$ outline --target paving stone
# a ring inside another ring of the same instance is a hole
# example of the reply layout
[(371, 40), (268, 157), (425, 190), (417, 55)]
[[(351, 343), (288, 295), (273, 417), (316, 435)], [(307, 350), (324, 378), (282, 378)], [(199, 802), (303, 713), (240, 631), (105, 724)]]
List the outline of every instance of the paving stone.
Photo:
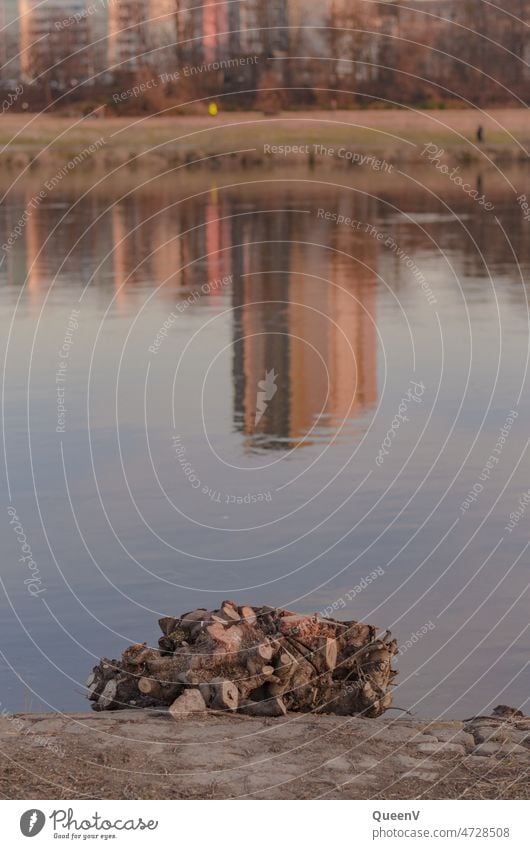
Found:
[(435, 742), (425, 742), (417, 744), (417, 750), (421, 752), (436, 754), (444, 754), (448, 753), (453, 754), (465, 755), (466, 751), (463, 745), (453, 743)]
[(378, 742), (401, 743), (405, 744), (416, 738), (417, 739), (419, 735), (418, 729), (405, 726), (392, 725), (387, 727), (381, 727), (376, 730), (372, 730), (366, 737), (372, 742)]
[(476, 743), (482, 743), (509, 740), (509, 732), (502, 726), (481, 725), (473, 727), (473, 733)]
[(479, 756), (495, 756), (518, 755), (528, 757), (528, 750), (524, 747), (517, 744), (509, 743), (489, 742), (479, 744), (473, 751), (473, 754)]
[(431, 736), (439, 742), (448, 743), (452, 743), (462, 745), (466, 747), (472, 747), (475, 745), (475, 741), (472, 735), (462, 730), (442, 729), (435, 730), (428, 730), (424, 736)]
[(502, 752), (505, 753), (527, 756), (529, 755), (529, 750), (524, 746), (514, 743), (502, 744)]

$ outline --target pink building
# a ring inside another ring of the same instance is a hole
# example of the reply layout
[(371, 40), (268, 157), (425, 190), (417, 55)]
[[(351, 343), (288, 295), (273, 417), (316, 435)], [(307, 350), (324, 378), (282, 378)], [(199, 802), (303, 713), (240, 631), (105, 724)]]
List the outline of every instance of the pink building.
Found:
[(215, 62), (227, 57), (229, 49), (229, 31), (234, 28), (234, 7), (240, 5), (221, 0), (209, 0), (205, 3), (200, 3), (195, 0), (181, 0), (178, 3), (177, 22), (178, 52), (182, 62), (192, 62), (197, 64)]

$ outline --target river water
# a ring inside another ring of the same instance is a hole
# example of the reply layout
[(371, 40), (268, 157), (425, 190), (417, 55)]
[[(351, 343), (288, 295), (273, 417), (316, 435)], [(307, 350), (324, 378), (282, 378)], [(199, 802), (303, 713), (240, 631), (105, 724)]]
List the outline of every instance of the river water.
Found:
[[(0, 272), (0, 328), (4, 368), (2, 571), (0, 634), (3, 709), (86, 709), (81, 686), (99, 656), (117, 657), (130, 642), (157, 640), (157, 617), (220, 603), (225, 598), (363, 620), (393, 631), (401, 647), (395, 704), (421, 715), (468, 716), (500, 703), (522, 704), (528, 695), (528, 451), (528, 231), (513, 191), (496, 185), (490, 212), (447, 181), (433, 186), (415, 177), (360, 187), (338, 175), (283, 172), (251, 175), (212, 174), (185, 185), (175, 177), (130, 192), (106, 182), (104, 192), (59, 189), (30, 207), (36, 190), (22, 181), (8, 195), (1, 210), (2, 244), (10, 240)], [(529, 177), (518, 174), (521, 192)]]

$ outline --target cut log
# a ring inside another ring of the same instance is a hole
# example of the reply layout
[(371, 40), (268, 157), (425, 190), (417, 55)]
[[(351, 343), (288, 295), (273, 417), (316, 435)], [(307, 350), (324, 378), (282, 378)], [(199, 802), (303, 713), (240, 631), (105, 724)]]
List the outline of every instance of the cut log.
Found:
[(207, 626), (205, 630), (211, 638), (221, 645), (225, 652), (230, 653), (237, 653), (241, 649), (243, 640), (243, 633), (240, 627), (236, 626), (227, 627), (225, 623), (215, 622), (211, 625)]
[(309, 649), (299, 640), (287, 635), (286, 640), (289, 646), (290, 650), (299, 661), (299, 665), (302, 658), (306, 661), (303, 665), (305, 668), (309, 677), (318, 676), (321, 670), (319, 668), (318, 663), (318, 659), (315, 660), (315, 656), (316, 652)]
[(199, 683), (198, 687), (201, 694), (207, 706), (210, 706), (214, 696), (214, 688), (208, 683), (202, 682), (204, 683)]
[(238, 689), (234, 683), (230, 681), (217, 679), (210, 682), (210, 686), (213, 693), (210, 703), (210, 707), (220, 710), (237, 710), (239, 702), (239, 696)]
[(155, 698), (161, 698), (163, 693), (163, 685), (159, 682), (153, 679), (149, 678), (140, 678), (138, 682), (138, 689), (142, 694), (151, 696)]
[(145, 644), (136, 644), (126, 649), (122, 656), (122, 664), (125, 668), (141, 666), (145, 663), (147, 658), (155, 656), (156, 652), (150, 648)]
[[(378, 639), (376, 627), (353, 621), (339, 622), (314, 615), (306, 616), (280, 608), (239, 606), (226, 599), (218, 610), (197, 609), (181, 617), (162, 617), (159, 624), (163, 634), (156, 649), (144, 643), (132, 645), (124, 651), (120, 661), (102, 658), (87, 680), (88, 697), (96, 710), (114, 710), (131, 705), (142, 707), (170, 706), (188, 691), (195, 690), (204, 703), (213, 709), (235, 711), (239, 706), (260, 715), (272, 715), (266, 711), (298, 710), (379, 716), (390, 706), (392, 681), (396, 673), (392, 666), (392, 658), (397, 652), (397, 642), (387, 633)], [(189, 708), (188, 702), (179, 702), (175, 712), (182, 716)]]
[(228, 621), (239, 622), (241, 617), (238, 612), (237, 607), (233, 602), (227, 601), (223, 601), (220, 610), (221, 615), (223, 615)]
[(198, 689), (188, 689), (172, 703), (169, 709), (169, 714), (173, 719), (178, 720), (186, 716), (197, 713), (203, 713), (206, 709), (206, 704), (201, 694)]
[(271, 696), (280, 696), (287, 692), (291, 687), (291, 683), (297, 671), (297, 662), (294, 656), (285, 650), (280, 654), (275, 671), (275, 683), (270, 683), (268, 690)]
[(169, 684), (163, 684), (157, 680), (143, 677), (138, 680), (138, 689), (141, 694), (164, 704), (169, 704), (175, 700), (183, 691), (183, 685), (179, 683)]
[(315, 613), (314, 616), (319, 622), (324, 623), (331, 626), (335, 630), (343, 631), (348, 629), (348, 623), (342, 622), (335, 620), (328, 619), (324, 617), (322, 617), (317, 613)]
[(98, 710), (107, 710), (112, 706), (116, 699), (118, 687), (117, 679), (111, 679), (106, 684), (97, 702)]
[(239, 679), (237, 683), (239, 692), (242, 699), (250, 698), (255, 699), (256, 691), (261, 689), (265, 684), (270, 685), (280, 683), (280, 680), (274, 675), (275, 669), (269, 665), (262, 666), (256, 672), (252, 671), (257, 668), (255, 661), (249, 660), (248, 664), (249, 674), (245, 677)]
[(243, 700), (240, 705), (239, 712), (249, 716), (258, 717), (276, 717), (285, 716), (287, 712), (287, 708), (280, 697), (266, 699), (259, 701)]
[(276, 675), (281, 678), (285, 678), (291, 675), (297, 662), (293, 654), (284, 649), (279, 656), (276, 671)]
[(97, 701), (99, 697), (100, 691), (100, 687), (99, 689), (97, 682), (90, 687), (86, 689), (88, 689), (87, 698), (92, 701)]
[(337, 643), (335, 639), (328, 637), (324, 637), (320, 649), (324, 668), (328, 670), (332, 671), (336, 668), (338, 654)]
[(227, 618), (219, 614), (212, 614), (210, 618), (210, 621), (214, 623), (218, 623), (222, 625), (223, 627), (227, 625), (230, 620), (227, 620)]
[(250, 625), (255, 625), (257, 621), (257, 617), (255, 612), (253, 608), (249, 606), (241, 606), (239, 609), (240, 616), (243, 621)]
[(197, 621), (192, 623), (187, 633), (189, 639), (192, 643), (197, 641), (198, 638), (205, 628), (206, 626), (206, 622), (201, 621)]
[(162, 656), (167, 656), (173, 653), (174, 648), (174, 644), (171, 638), (163, 636), (163, 637), (159, 638), (158, 643)]
[(178, 620), (173, 617), (163, 617), (159, 619), (159, 625), (163, 635), (167, 636), (173, 631), (174, 631), (178, 624)]
[(273, 656), (273, 648), (270, 642), (265, 642), (256, 647), (255, 652), (258, 657), (265, 661), (270, 661)]
[(197, 622), (205, 621), (210, 618), (210, 614), (205, 608), (201, 608), (186, 614), (179, 620), (177, 624), (186, 631), (189, 631), (193, 624)]

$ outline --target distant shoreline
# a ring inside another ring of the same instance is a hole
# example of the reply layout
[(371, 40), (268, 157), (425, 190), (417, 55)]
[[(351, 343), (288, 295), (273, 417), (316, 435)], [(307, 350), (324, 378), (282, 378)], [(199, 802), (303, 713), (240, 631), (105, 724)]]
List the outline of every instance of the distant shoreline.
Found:
[[(26, 169), (47, 171), (57, 165), (81, 157), (84, 161), (75, 166), (81, 170), (108, 170), (119, 166), (155, 172), (179, 165), (197, 167), (196, 163), (209, 161), (213, 168), (226, 170), (255, 167), (307, 164), (311, 168), (341, 165), (346, 169), (353, 167), (389, 171), (392, 166), (426, 163), (425, 148), (429, 144), (443, 151), (444, 160), (453, 165), (528, 163), (530, 146), (530, 118), (528, 110), (499, 108), (483, 112), (479, 110), (420, 110), (403, 109), (381, 110), (286, 112), (268, 117), (259, 112), (225, 112), (216, 117), (200, 116), (103, 118), (61, 117), (53, 115), (4, 114), (0, 123), (0, 168), (11, 174)], [(484, 142), (479, 144), (475, 135), (480, 124), (483, 128)]]

